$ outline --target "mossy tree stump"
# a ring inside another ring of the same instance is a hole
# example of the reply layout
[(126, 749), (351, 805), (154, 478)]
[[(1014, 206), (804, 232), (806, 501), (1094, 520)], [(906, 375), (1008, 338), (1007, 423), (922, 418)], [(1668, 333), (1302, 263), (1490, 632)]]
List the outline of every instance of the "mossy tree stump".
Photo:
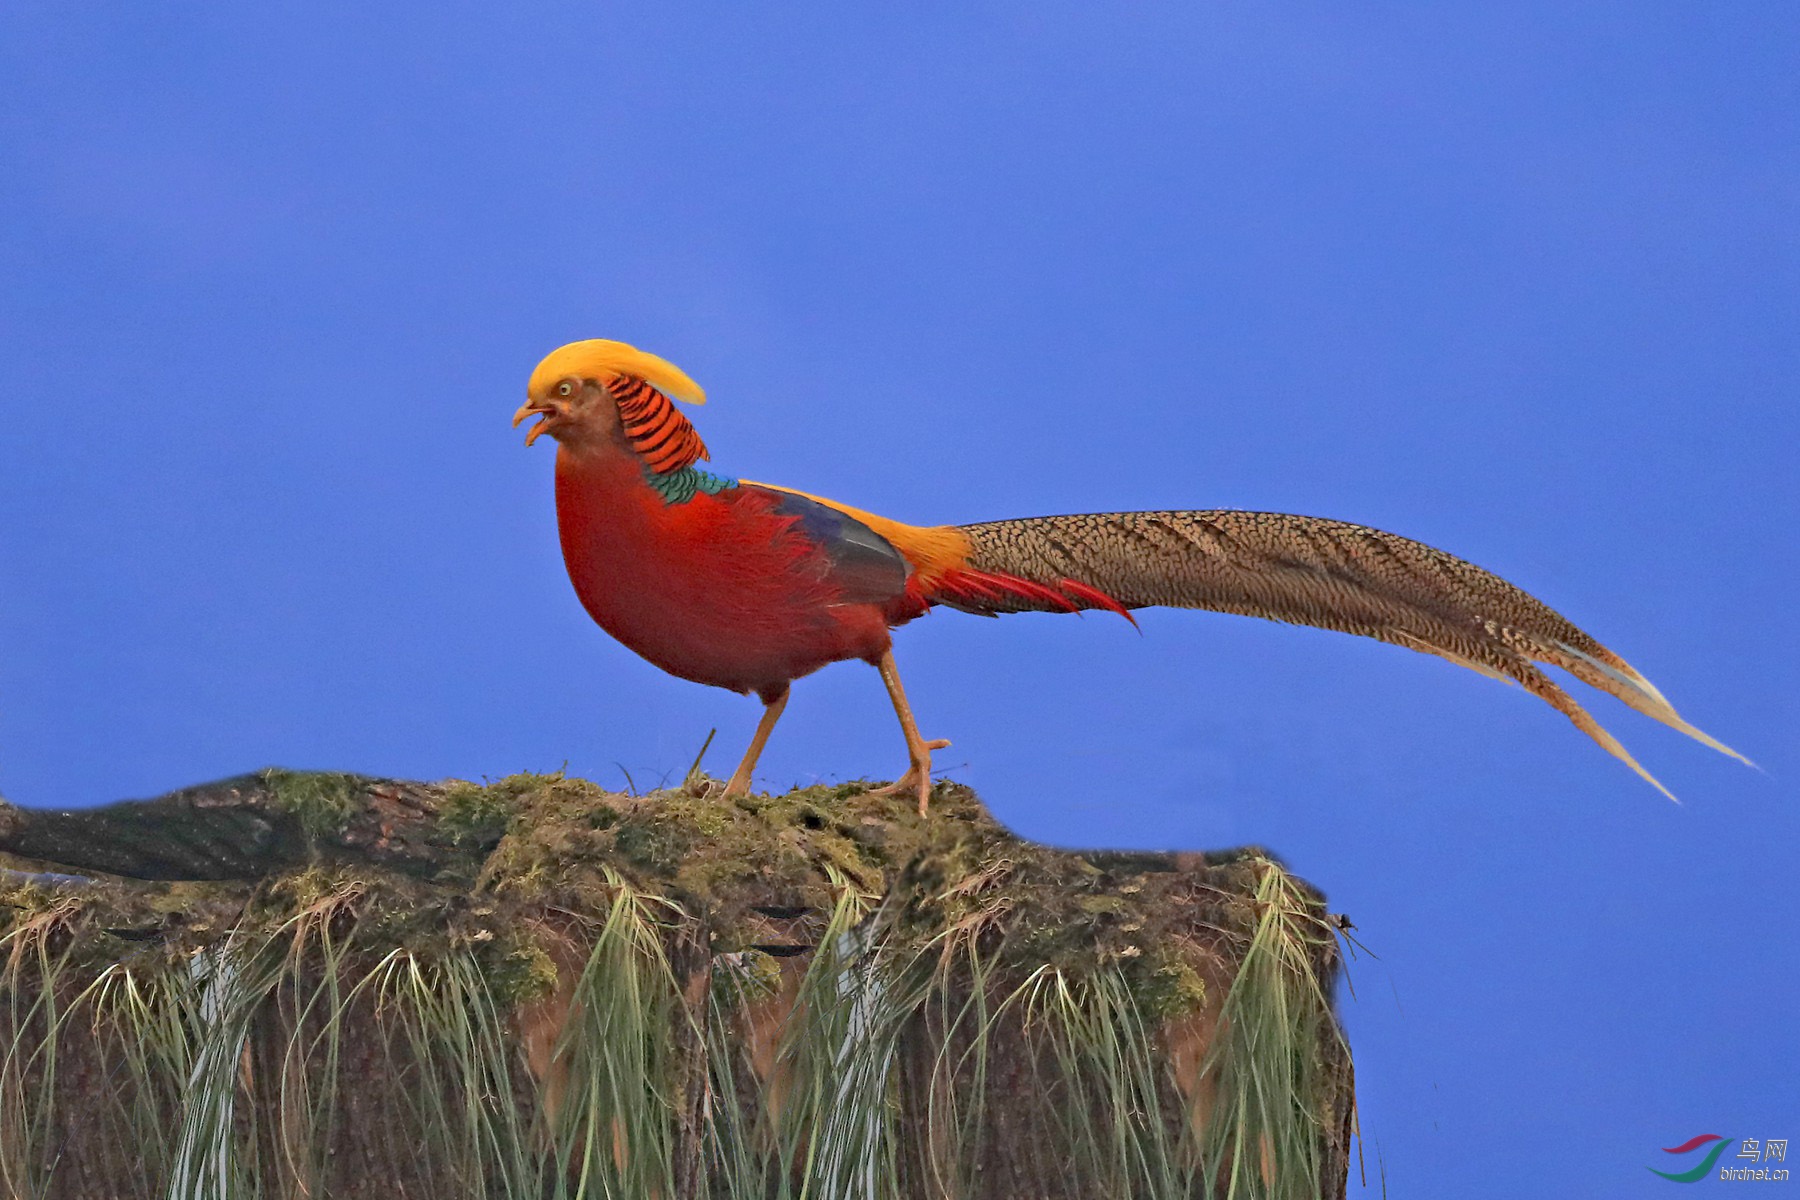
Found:
[(941, 784), (928, 819), (860, 784), (725, 801), (711, 780), (636, 797), (559, 776), (515, 776), (484, 787), (271, 771), (107, 809), (52, 814), (0, 807), (0, 851), (15, 855), (0, 882), (0, 1196), (519, 1196), (908, 1198), (1342, 1196), (1354, 1110), (1350, 1057), (1333, 1013), (1338, 918), (1266, 854), (1071, 853), (1023, 842), (994, 824), (967, 790)]

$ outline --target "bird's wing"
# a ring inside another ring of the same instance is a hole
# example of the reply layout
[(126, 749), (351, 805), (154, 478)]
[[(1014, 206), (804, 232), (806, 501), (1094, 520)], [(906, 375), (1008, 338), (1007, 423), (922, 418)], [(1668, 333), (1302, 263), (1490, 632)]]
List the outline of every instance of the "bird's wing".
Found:
[(1532, 664), (1554, 664), (1645, 714), (1727, 754), (1749, 761), (1685, 721), (1653, 685), (1617, 655), (1533, 596), (1479, 567), (1411, 539), (1345, 522), (1287, 514), (1217, 510), (1091, 514), (1021, 519), (948, 527), (968, 540), (963, 566), (944, 571), (926, 596), (929, 601), (984, 614), (1171, 606), (1228, 612), (1343, 631), (1427, 652), (1488, 675), (1517, 682), (1562, 712), (1584, 732), (1666, 794), (1667, 790), (1576, 702)]
[(793, 491), (746, 482), (739, 484), (744, 495), (766, 498), (772, 515), (793, 520), (790, 530), (810, 541), (821, 553), (816, 562), (824, 577), (839, 591), (841, 602), (885, 605), (905, 593), (910, 564), (888, 539), (848, 512)]
[(842, 515), (871, 533), (900, 555), (911, 575), (905, 589), (914, 607), (900, 610), (910, 617), (922, 613), (927, 602), (925, 598), (947, 572), (965, 567), (971, 548), (969, 538), (956, 526), (917, 526), (891, 519), (823, 497), (775, 485), (744, 480), (743, 487), (793, 498)]

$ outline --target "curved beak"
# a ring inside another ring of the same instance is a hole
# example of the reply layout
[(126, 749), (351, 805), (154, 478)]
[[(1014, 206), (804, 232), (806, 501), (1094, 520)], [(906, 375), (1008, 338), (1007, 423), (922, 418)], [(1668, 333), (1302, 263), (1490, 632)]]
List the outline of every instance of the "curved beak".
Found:
[[(534, 415), (540, 415), (547, 418), (552, 414), (553, 410), (534, 401), (528, 401), (515, 412), (512, 421), (512, 427), (517, 428), (519, 424)], [(540, 434), (544, 432), (548, 424), (547, 419), (531, 427), (526, 434), (525, 445), (530, 446)]]

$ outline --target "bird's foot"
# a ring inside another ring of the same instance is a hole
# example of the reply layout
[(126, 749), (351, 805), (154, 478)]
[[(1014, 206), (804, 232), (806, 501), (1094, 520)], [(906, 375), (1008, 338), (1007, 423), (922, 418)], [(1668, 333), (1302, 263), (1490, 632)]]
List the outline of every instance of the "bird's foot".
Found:
[(913, 795), (917, 797), (919, 816), (927, 816), (930, 789), (932, 785), (930, 753), (934, 750), (948, 748), (952, 743), (946, 739), (934, 739), (923, 742), (915, 749), (907, 772), (891, 784), (875, 790), (876, 795)]

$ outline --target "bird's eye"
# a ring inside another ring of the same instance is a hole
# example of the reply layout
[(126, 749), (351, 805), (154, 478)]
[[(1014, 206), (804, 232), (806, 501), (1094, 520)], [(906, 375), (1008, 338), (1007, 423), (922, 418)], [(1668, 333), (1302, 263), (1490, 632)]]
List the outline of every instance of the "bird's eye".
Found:
[(575, 389), (572, 381), (565, 380), (557, 385), (556, 394), (562, 397), (568, 397), (572, 395)]

